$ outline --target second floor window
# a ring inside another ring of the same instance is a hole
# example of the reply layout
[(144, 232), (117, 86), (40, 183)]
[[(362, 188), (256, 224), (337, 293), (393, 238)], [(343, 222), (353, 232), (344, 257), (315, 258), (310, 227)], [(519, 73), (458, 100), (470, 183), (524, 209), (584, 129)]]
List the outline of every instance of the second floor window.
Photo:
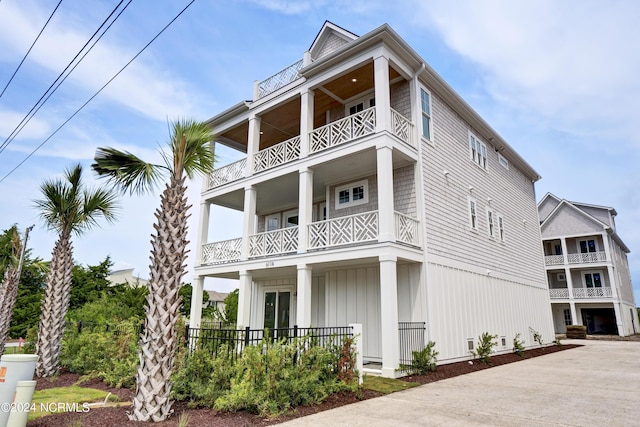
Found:
[(487, 170), (487, 150), (486, 145), (474, 136), (475, 135), (469, 134), (469, 140), (470, 152), (471, 160), (483, 169)]
[(495, 237), (494, 213), (491, 210), (487, 210), (487, 217), (488, 235), (491, 237)]
[(502, 215), (497, 214), (498, 228), (498, 236), (500, 240), (500, 241), (504, 242), (505, 241), (505, 237), (504, 220), (502, 216)]
[(469, 199), (469, 204), (470, 226), (472, 230), (477, 230), (477, 208), (476, 201), (473, 199)]
[(422, 136), (430, 141), (431, 138), (431, 107), (430, 94), (423, 89), (421, 89), (420, 92), (421, 102), (422, 124)]
[(356, 182), (336, 187), (335, 192), (335, 209), (340, 209), (344, 208), (368, 203), (368, 184), (367, 180), (364, 180)]

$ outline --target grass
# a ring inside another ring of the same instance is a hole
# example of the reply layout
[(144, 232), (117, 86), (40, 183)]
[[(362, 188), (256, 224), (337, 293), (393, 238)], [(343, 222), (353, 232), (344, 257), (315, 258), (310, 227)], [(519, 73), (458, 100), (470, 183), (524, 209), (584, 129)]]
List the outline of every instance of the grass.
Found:
[(385, 394), (389, 394), (395, 392), (404, 390), (418, 386), (420, 384), (413, 382), (408, 382), (396, 379), (379, 377), (377, 376), (368, 376), (368, 375), (364, 377), (363, 388)]
[(104, 401), (108, 393), (104, 391), (95, 389), (81, 387), (73, 386), (61, 387), (35, 391), (32, 402), (31, 410), (28, 419), (30, 421), (54, 413), (72, 411), (87, 411), (88, 407), (81, 405), (85, 403)]

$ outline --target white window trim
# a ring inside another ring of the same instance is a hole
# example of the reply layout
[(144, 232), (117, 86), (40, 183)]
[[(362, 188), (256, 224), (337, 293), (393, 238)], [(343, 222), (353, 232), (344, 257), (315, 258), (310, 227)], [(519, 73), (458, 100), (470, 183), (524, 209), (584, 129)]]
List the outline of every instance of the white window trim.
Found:
[(498, 153), (498, 162), (504, 169), (509, 170), (509, 162), (502, 154)]
[[(486, 144), (483, 142), (476, 136), (473, 133), (469, 132), (469, 150), (470, 160), (477, 166), (486, 172), (488, 170), (488, 166), (487, 149)], [(478, 146), (482, 148), (484, 152), (484, 158), (481, 152), (476, 147)]]
[[(468, 216), (468, 225), (470, 230), (477, 232), (478, 230), (478, 206), (477, 201), (473, 198), (469, 197), (467, 206)], [(474, 218), (475, 220), (475, 227), (474, 224)]]
[[(420, 128), (419, 132), (421, 139), (433, 145), (433, 116), (432, 99), (432, 95), (430, 91), (425, 87), (419, 84), (418, 98), (419, 124)], [(429, 98), (429, 112), (428, 116), (429, 128), (429, 137), (424, 136), (424, 130), (422, 124), (423, 111), (422, 108), (422, 91), (428, 94)]]
[(497, 221), (496, 220), (497, 232), (497, 239), (502, 242), (506, 241), (505, 235), (504, 218), (502, 214), (498, 213), (495, 214)]
[(496, 235), (496, 214), (491, 209), (487, 208), (486, 210), (487, 222), (487, 228), (488, 236), (493, 239), (495, 239)]
[(375, 103), (375, 93), (369, 93), (365, 95), (360, 96), (352, 101), (345, 103), (345, 117), (348, 117), (350, 108), (360, 103), (363, 103), (363, 111), (373, 107), (369, 106), (372, 99)]
[(578, 254), (580, 254), (581, 253), (580, 242), (585, 241), (583, 242), (587, 242), (587, 249), (588, 247), (588, 241), (593, 239), (596, 251), (596, 252), (600, 252), (598, 241), (599, 240), (595, 237), (593, 238), (580, 238), (576, 239), (576, 249)]
[(582, 285), (584, 289), (590, 289), (587, 287), (585, 275), (588, 274), (599, 274), (601, 278), (601, 288), (603, 288), (607, 287), (605, 280), (605, 277), (602, 270), (584, 270), (580, 272), (581, 276)]
[[(337, 210), (369, 203), (369, 198), (368, 181), (366, 179), (335, 187), (334, 191), (335, 209)], [(363, 186), (364, 196), (362, 199), (355, 201), (353, 199), (353, 188), (359, 187)], [(339, 196), (340, 192), (348, 189), (349, 193), (349, 202), (341, 203), (339, 201)]]

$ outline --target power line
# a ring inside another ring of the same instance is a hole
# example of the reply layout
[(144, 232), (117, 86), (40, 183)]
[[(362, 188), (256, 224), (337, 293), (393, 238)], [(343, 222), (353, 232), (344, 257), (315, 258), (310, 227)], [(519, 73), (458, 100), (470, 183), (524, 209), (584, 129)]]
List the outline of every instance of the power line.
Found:
[[(125, 0), (121, 0), (84, 45), (67, 65), (36, 103), (9, 135), (0, 146), (0, 153), (10, 144), (47, 100), (58, 88), (61, 84), (82, 60), (86, 55), (95, 45), (95, 43), (89, 48), (85, 54), (68, 73), (67, 71), (86, 48), (119, 8), (124, 1)], [(67, 74), (61, 82), (57, 84), (65, 73)], [(102, 37), (106, 31), (104, 31), (96, 41)], [(132, 0), (130, 0), (123, 10), (130, 4)], [(121, 15), (118, 14), (114, 21)]]
[(24, 56), (16, 69), (9, 80), (0, 94), (0, 98), (1, 98), (17, 73), (41, 35), (62, 2), (64, 0), (60, 0), (47, 20), (37, 36)]
[(47, 142), (88, 104), (100, 93), (141, 54), (170, 26), (196, 1), (192, 0), (155, 36), (125, 65), (108, 81), (66, 120), (50, 135), (18, 164), (9, 172), (0, 179), (0, 183), (1, 183), (24, 163)]

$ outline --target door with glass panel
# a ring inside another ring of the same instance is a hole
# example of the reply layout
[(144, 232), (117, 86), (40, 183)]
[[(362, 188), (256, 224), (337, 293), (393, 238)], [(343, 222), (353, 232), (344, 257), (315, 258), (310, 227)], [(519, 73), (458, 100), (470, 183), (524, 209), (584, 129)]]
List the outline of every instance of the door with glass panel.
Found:
[(290, 325), (291, 291), (266, 291), (264, 298), (264, 328), (269, 330), (270, 336), (275, 339), (283, 338), (288, 336), (288, 329)]

